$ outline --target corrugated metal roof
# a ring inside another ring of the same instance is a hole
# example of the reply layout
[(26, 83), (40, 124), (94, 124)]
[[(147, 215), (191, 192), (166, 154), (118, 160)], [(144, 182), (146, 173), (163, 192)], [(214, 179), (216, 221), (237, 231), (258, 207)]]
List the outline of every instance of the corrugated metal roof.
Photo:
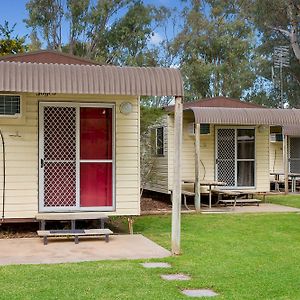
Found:
[[(265, 108), (265, 107), (258, 104), (244, 101), (237, 99), (230, 98), (228, 97), (221, 96), (217, 97), (207, 98), (202, 99), (192, 102), (184, 102), (183, 105), (183, 109), (185, 109), (193, 107), (221, 107), (242, 108)], [(167, 111), (173, 112), (175, 107), (173, 104), (172, 106), (168, 106), (164, 108)]]
[(101, 65), (94, 61), (90, 60), (80, 57), (69, 54), (63, 53), (59, 51), (49, 50), (39, 50), (37, 51), (33, 51), (4, 56), (0, 56), (0, 61), (28, 62), (39, 63), (49, 63), (68, 64), (91, 65)]
[(0, 61), (0, 91), (11, 92), (55, 93), (80, 94), (91, 94), (149, 96), (183, 96), (183, 85), (181, 75), (179, 69), (167, 68), (122, 67), (110, 66), (76, 65), (30, 63), (10, 62)]
[(230, 124), (239, 125), (241, 124), (250, 125), (300, 125), (300, 109), (270, 109), (248, 108), (230, 108), (208, 107), (193, 107), (188, 109), (193, 111), (195, 116), (195, 122), (198, 123), (225, 124)]
[(285, 125), (284, 127), (283, 125), (282, 131), (284, 135), (293, 136), (300, 136), (300, 126), (298, 125)]

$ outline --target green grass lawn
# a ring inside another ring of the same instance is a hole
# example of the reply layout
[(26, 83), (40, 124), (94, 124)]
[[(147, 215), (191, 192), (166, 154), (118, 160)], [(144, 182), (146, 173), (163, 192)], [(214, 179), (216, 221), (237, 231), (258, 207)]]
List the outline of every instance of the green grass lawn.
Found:
[[(182, 215), (182, 255), (178, 257), (170, 257), (159, 261), (172, 263), (172, 269), (145, 269), (139, 265), (139, 261), (112, 261), (49, 265), (6, 266), (0, 268), (0, 299), (156, 299), (190, 299), (178, 293), (181, 288), (211, 288), (220, 294), (216, 299), (300, 299), (300, 214), (268, 214), (256, 215), (252, 214), (232, 215)], [(137, 218), (135, 224), (135, 231), (142, 233), (167, 248), (170, 248), (170, 216), (150, 216)], [(168, 282), (160, 279), (160, 274), (173, 273), (185, 273), (192, 276), (192, 280), (183, 282)]]
[(266, 196), (266, 200), (269, 202), (276, 204), (284, 205), (293, 207), (300, 208), (300, 194), (298, 195), (292, 194), (294, 195), (288, 194), (290, 195), (278, 195)]

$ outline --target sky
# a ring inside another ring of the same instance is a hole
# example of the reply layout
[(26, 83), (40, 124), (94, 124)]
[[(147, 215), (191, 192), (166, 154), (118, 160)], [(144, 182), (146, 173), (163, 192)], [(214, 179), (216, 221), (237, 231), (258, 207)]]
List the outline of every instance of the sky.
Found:
[[(1, 7), (0, 10), (0, 24), (3, 25), (5, 21), (9, 22), (10, 27), (16, 23), (14, 34), (21, 36), (30, 35), (30, 28), (27, 28), (23, 20), (29, 16), (25, 7), (27, 0), (0, 0)], [(182, 5), (180, 0), (144, 0), (145, 5), (146, 4), (163, 5), (170, 8), (178, 7)], [(155, 43), (159, 42), (161, 38), (160, 32), (156, 32), (156, 33), (152, 39), (152, 42)]]

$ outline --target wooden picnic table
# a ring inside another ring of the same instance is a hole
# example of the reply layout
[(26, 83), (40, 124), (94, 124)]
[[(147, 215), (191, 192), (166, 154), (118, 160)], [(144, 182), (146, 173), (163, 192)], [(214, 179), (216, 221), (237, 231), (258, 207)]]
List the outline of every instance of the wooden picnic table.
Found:
[[(219, 186), (224, 186), (227, 184), (224, 182), (213, 180), (200, 180), (200, 186), (208, 186), (209, 198), (209, 208), (211, 208), (212, 192), (212, 187)], [(195, 179), (183, 179), (183, 183), (193, 183), (195, 186)]]
[[(296, 184), (297, 178), (300, 178), (300, 173), (294, 173), (290, 172), (292, 173), (288, 173), (288, 177), (292, 178), (291, 179), (291, 192), (296, 192)], [(278, 171), (280, 172), (270, 172), (270, 175), (274, 175), (275, 179), (275, 181), (279, 182), (279, 177), (285, 175), (283, 171)]]

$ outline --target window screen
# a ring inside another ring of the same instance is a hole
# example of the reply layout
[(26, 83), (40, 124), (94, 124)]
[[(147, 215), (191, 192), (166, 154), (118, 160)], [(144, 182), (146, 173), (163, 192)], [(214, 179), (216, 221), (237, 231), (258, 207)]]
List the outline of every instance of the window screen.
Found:
[(20, 96), (10, 95), (0, 95), (0, 115), (7, 115), (12, 116), (20, 113)]
[(299, 173), (300, 171), (300, 138), (298, 137), (292, 137), (290, 138), (289, 149), (289, 172), (294, 173)]
[(210, 134), (210, 124), (202, 123), (204, 124), (200, 124), (200, 134)]

